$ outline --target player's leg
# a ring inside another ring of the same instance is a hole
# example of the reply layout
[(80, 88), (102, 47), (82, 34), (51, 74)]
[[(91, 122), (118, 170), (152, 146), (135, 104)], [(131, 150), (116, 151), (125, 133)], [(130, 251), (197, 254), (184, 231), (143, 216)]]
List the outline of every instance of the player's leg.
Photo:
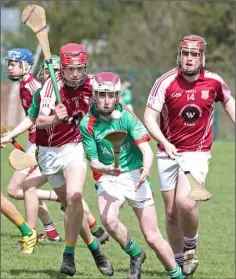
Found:
[(160, 189), (164, 203), (165, 209), (166, 229), (167, 237), (175, 256), (176, 261), (179, 266), (183, 267), (184, 258), (184, 254), (183, 233), (180, 225), (179, 214), (176, 205), (175, 201), (176, 195), (176, 188), (179, 170), (177, 163), (169, 158), (167, 156), (164, 152), (158, 152), (157, 155), (158, 177), (159, 181)]
[(110, 261), (105, 255), (103, 251), (99, 241), (93, 236), (89, 228), (88, 222), (86, 214), (84, 214), (84, 216), (82, 226), (80, 231), (80, 235), (84, 242), (87, 246), (91, 253), (93, 257), (97, 267), (99, 270), (103, 275), (112, 276), (114, 271), (113, 272), (113, 267), (111, 262)]
[[(112, 189), (112, 182), (105, 182), (97, 183), (98, 207), (101, 220), (104, 226), (108, 232), (112, 237), (130, 257), (130, 269), (128, 275), (128, 279), (137, 278), (132, 276), (133, 271), (136, 267), (140, 268), (146, 257), (145, 253), (141, 250), (134, 240), (130, 235), (126, 227), (122, 224), (118, 218), (119, 214), (120, 207), (125, 203), (125, 199), (121, 192), (120, 194), (116, 184), (115, 189)], [(106, 190), (109, 189), (109, 191)]]
[(37, 235), (35, 230), (31, 229), (25, 221), (23, 217), (16, 208), (15, 205), (6, 198), (1, 194), (1, 212), (14, 224), (18, 227), (22, 235), (22, 242), (21, 240), (22, 246), (22, 252), (25, 253), (30, 254), (33, 252), (37, 239)]
[[(196, 202), (188, 198), (188, 195), (190, 191), (190, 185), (185, 175), (181, 171), (179, 172), (178, 183), (176, 193), (176, 205), (180, 214), (180, 218), (182, 229), (184, 236), (184, 263), (183, 270), (184, 274), (189, 275), (194, 273), (198, 265), (197, 245), (198, 237), (198, 228), (199, 220), (197, 204)], [(190, 152), (188, 153), (183, 153), (181, 159), (185, 169), (190, 171), (197, 180), (203, 184), (205, 183), (206, 176), (208, 172), (209, 160), (211, 156), (209, 152)]]
[(169, 243), (174, 253), (176, 262), (181, 268), (183, 267), (184, 259), (184, 252), (183, 254), (184, 247), (183, 234), (180, 223), (180, 219), (178, 209), (176, 208), (176, 204), (175, 199), (176, 193), (175, 188), (174, 190), (164, 191), (162, 191), (162, 196), (164, 203), (165, 207), (166, 227), (166, 231)]
[(24, 173), (17, 171), (15, 171), (8, 184), (7, 189), (8, 194), (11, 198), (16, 199), (24, 199), (24, 196), (22, 188), (22, 184), (25, 180), (27, 177), (28, 173)]
[(183, 279), (182, 271), (180, 267), (176, 263), (174, 255), (172, 250), (170, 246), (166, 240), (164, 240), (158, 228), (158, 224), (157, 219), (155, 206), (153, 205), (148, 206), (148, 204), (144, 205), (148, 207), (141, 208), (133, 207), (135, 213), (139, 221), (140, 227), (146, 241), (149, 246), (156, 254), (156, 255), (163, 265), (171, 278), (179, 279)]
[(51, 148), (51, 152), (55, 155), (50, 158), (51, 162), (48, 162), (48, 153), (46, 149), (41, 155), (40, 150), (38, 155), (40, 167), (45, 171), (49, 171), (45, 164), (51, 164), (51, 171), (55, 171), (55, 175), (47, 175), (48, 182), (54, 189), (62, 203), (66, 206), (64, 217), (65, 238), (66, 246), (63, 255), (63, 261), (59, 272), (73, 276), (76, 272), (74, 258), (75, 248), (79, 233), (82, 225), (83, 217), (82, 193), (87, 171), (87, 166), (84, 157), (82, 144), (66, 144), (58, 148)]
[(48, 208), (45, 202), (45, 201), (40, 200), (39, 203), (39, 208), (38, 215), (44, 227), (45, 233), (38, 235), (38, 241), (42, 241), (47, 240), (54, 242), (56, 241), (60, 241), (61, 239), (50, 216)]
[[(48, 209), (44, 201), (38, 199), (38, 188), (45, 184), (47, 181), (45, 176), (41, 174), (39, 168), (36, 168), (31, 174), (27, 176), (26, 180), (22, 183), (22, 187), (24, 192), (24, 198), (26, 219), (28, 224), (33, 228), (36, 228), (36, 222), (38, 215), (45, 229), (47, 238), (55, 241), (60, 240), (59, 235), (54, 225), (54, 224), (49, 215)], [(49, 193), (52, 191), (44, 191)], [(40, 190), (41, 192), (44, 190)]]
[(197, 249), (198, 231), (198, 225), (199, 221), (198, 212), (196, 201), (190, 200), (187, 196), (190, 191), (190, 186), (186, 176), (183, 174), (179, 176), (178, 181), (176, 197), (176, 205), (180, 214), (180, 222), (184, 236), (184, 260), (183, 271), (185, 275), (190, 275), (194, 273), (198, 265)]
[(109, 239), (109, 235), (103, 227), (98, 224), (95, 218), (89, 208), (87, 203), (86, 203), (84, 199), (81, 201), (83, 202), (83, 206), (84, 214), (86, 215), (88, 222), (90, 230), (93, 236), (94, 236), (99, 240), (101, 244), (104, 244)]
[[(121, 175), (118, 182), (124, 190), (124, 193), (130, 205), (133, 209), (137, 217), (143, 234), (146, 241), (149, 246), (156, 254), (156, 255), (163, 265), (168, 272), (168, 275), (172, 278), (181, 279), (183, 278), (181, 268), (176, 264), (174, 255), (172, 250), (168, 242), (164, 240), (159, 230), (158, 225), (156, 211), (153, 198), (152, 187), (149, 181), (147, 180), (143, 182), (138, 191), (134, 190), (140, 178), (140, 171), (138, 168), (137, 170), (133, 170), (126, 174)], [(133, 271), (133, 277), (137, 278), (141, 277), (141, 270), (137, 269)]]

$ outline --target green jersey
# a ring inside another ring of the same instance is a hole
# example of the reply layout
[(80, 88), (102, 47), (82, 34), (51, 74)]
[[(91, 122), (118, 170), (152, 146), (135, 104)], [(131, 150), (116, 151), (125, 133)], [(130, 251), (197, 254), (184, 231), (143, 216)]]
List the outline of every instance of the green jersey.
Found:
[(39, 113), (40, 105), (39, 100), (40, 96), (40, 92), (42, 88), (40, 88), (36, 90), (32, 98), (32, 102), (30, 108), (28, 110), (28, 115), (33, 118), (37, 118)]
[(126, 88), (127, 89), (123, 88), (121, 90), (121, 97), (123, 102), (126, 106), (131, 105), (132, 105), (132, 91), (130, 89)]
[[(105, 165), (110, 165), (114, 163), (114, 154), (112, 144), (108, 140), (104, 139), (107, 134), (112, 131), (123, 130), (127, 131), (127, 135), (121, 147), (120, 156), (120, 167), (126, 172), (143, 167), (143, 156), (141, 151), (139, 150), (138, 145), (143, 142), (149, 141), (150, 137), (146, 129), (139, 119), (132, 113), (119, 104), (116, 106), (116, 110), (121, 111), (121, 118), (118, 120), (111, 119), (106, 121), (100, 117), (93, 103), (88, 113), (82, 120), (80, 124), (80, 129), (82, 136), (82, 141), (85, 153), (88, 160), (98, 160)], [(101, 176), (94, 173), (94, 178), (97, 179)]]

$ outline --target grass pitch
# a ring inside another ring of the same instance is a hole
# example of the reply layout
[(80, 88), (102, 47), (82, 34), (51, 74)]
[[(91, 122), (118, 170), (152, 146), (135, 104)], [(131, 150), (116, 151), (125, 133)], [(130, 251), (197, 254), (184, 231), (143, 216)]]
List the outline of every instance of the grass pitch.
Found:
[[(207, 179), (207, 186), (209, 191), (213, 193), (213, 197), (210, 201), (199, 203), (200, 216), (199, 239), (199, 267), (193, 278), (205, 279), (214, 278), (235, 278), (235, 157), (234, 142), (226, 141), (228, 142), (214, 142), (213, 147), (209, 173)], [(11, 278), (46, 278), (65, 278), (59, 272), (64, 246), (64, 242), (56, 243), (38, 243), (32, 255), (22, 255), (17, 249), (11, 247), (20, 239), (20, 231), (2, 215), (1, 222), (2, 227), (1, 234), (1, 277), (6, 279)], [(122, 208), (120, 218), (125, 224), (136, 241), (147, 252), (147, 259), (143, 267), (143, 272), (142, 279), (167, 278), (162, 266), (153, 253), (145, 243), (140, 231), (139, 226), (130, 207), (127, 205)], [(88, 250), (80, 238), (76, 249), (77, 269), (77, 274), (72, 278), (105, 278), (98, 271)], [(104, 247), (105, 252), (112, 261), (115, 269), (115, 273), (113, 278), (126, 278), (129, 265), (129, 258), (112, 239)], [(166, 238), (165, 232), (163, 203), (158, 188), (158, 184), (156, 170), (156, 163), (154, 163), (151, 178), (155, 195), (156, 207), (161, 231)], [(1, 153), (1, 180), (2, 192), (6, 195), (6, 188), (13, 171), (8, 164), (8, 154), (14, 148), (10, 145)], [(90, 170), (84, 189), (85, 198), (98, 221), (99, 222), (96, 206), (96, 197), (94, 187), (94, 183)], [(47, 202), (54, 224), (64, 240), (63, 223), (63, 214), (60, 210), (60, 204), (53, 202)], [(24, 206), (22, 201), (15, 201), (11, 199), (20, 211), (24, 214)], [(37, 232), (43, 232), (43, 226), (38, 221)], [(25, 141), (25, 136), (18, 138), (22, 145)], [(46, 184), (45, 189), (51, 189)], [(156, 149), (153, 143), (154, 153)]]

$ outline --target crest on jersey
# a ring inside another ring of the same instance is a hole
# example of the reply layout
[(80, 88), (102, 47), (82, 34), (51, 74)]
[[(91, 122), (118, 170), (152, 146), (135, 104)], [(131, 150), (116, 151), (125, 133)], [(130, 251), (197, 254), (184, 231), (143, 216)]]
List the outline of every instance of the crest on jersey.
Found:
[(202, 90), (201, 93), (201, 98), (205, 100), (209, 98), (209, 90)]

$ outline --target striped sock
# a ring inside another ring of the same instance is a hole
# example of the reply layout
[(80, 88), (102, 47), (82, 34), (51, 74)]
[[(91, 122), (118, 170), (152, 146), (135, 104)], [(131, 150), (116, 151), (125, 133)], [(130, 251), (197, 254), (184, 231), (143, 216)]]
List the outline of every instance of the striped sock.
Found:
[(44, 228), (47, 236), (50, 237), (54, 238), (58, 236), (59, 235), (57, 231), (56, 230), (56, 229), (52, 221), (50, 224), (44, 224)]
[(96, 220), (91, 224), (89, 226), (91, 232), (96, 232), (100, 227), (101, 226), (97, 224)]
[(189, 251), (187, 250), (195, 249), (197, 248), (198, 234), (198, 232), (195, 237), (191, 238), (185, 237), (184, 235), (184, 251)]
[(184, 279), (184, 277), (183, 277), (181, 268), (177, 265), (176, 264), (176, 268), (174, 269), (175, 270), (167, 271), (169, 276), (170, 276), (171, 279)]
[(130, 239), (127, 245), (124, 247), (121, 246), (122, 249), (131, 257), (132, 257), (136, 256), (141, 253), (141, 251), (137, 244), (136, 243), (134, 239), (130, 238)]
[(184, 253), (178, 253), (173, 256), (175, 256), (175, 260), (177, 264), (181, 267), (183, 266), (184, 260)]
[(60, 200), (57, 195), (54, 191), (50, 191), (50, 195), (49, 200), (53, 201), (60, 202)]

